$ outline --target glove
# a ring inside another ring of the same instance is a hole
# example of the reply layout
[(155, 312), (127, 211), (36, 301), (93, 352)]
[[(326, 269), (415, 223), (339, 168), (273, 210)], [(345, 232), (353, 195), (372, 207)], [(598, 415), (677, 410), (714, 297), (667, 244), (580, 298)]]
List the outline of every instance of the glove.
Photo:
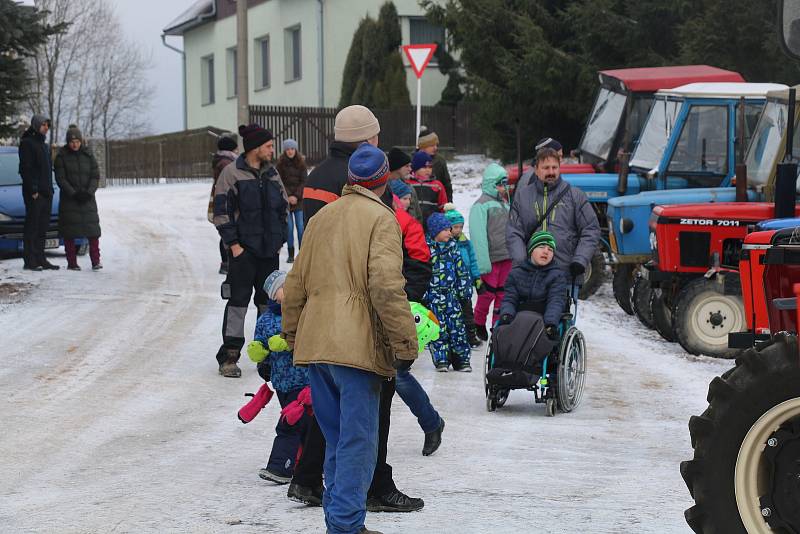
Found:
[(558, 331), (556, 326), (552, 325), (547, 325), (545, 328), (545, 332), (548, 338), (552, 341), (557, 341), (558, 337)]
[(266, 383), (263, 383), (257, 393), (253, 394), (247, 394), (244, 396), (249, 396), (253, 398), (240, 409), (237, 415), (239, 419), (242, 423), (246, 424), (253, 420), (258, 414), (263, 409), (273, 396), (273, 392)]
[(247, 353), (249, 358), (255, 363), (259, 363), (265, 360), (269, 355), (270, 351), (266, 349), (261, 341), (254, 340), (249, 343), (247, 347)]
[(474, 286), (476, 290), (479, 295), (485, 293), (487, 290), (481, 279), (477, 279), (474, 283)]
[(409, 360), (395, 359), (393, 363), (394, 368), (399, 371), (408, 371), (413, 364), (413, 360)]
[(500, 318), (498, 322), (498, 326), (503, 325), (507, 325), (511, 323), (512, 321), (512, 316), (509, 314), (503, 314)]
[(311, 391), (309, 386), (305, 386), (300, 392), (295, 400), (282, 409), (281, 414), (281, 419), (285, 421), (288, 425), (293, 426), (301, 419), (304, 414), (313, 415), (312, 400)]
[(585, 273), (585, 267), (581, 263), (577, 262), (571, 262), (569, 270), (572, 277), (576, 277)]
[(269, 338), (268, 343), (269, 350), (272, 352), (284, 352), (289, 351), (289, 346), (285, 339), (280, 336), (280, 334), (276, 334)]

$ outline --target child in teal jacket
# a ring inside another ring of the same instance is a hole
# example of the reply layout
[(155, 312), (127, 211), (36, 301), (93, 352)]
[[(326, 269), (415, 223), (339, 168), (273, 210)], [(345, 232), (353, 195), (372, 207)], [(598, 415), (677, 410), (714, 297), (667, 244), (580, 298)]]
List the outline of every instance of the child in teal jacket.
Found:
[[(457, 211), (454, 204), (449, 203), (444, 206), (444, 213), (446, 217), (452, 225), (451, 233), (458, 246), (464, 264), (468, 269), (470, 276), (470, 285), (480, 289), (480, 273), (474, 248), (471, 242), (463, 231), (464, 223), (464, 218), (461, 213)], [(469, 343), (472, 348), (480, 346), (481, 342), (476, 336), (475, 324), (472, 307), (472, 291), (470, 288), (468, 297), (461, 300), (461, 305)]]

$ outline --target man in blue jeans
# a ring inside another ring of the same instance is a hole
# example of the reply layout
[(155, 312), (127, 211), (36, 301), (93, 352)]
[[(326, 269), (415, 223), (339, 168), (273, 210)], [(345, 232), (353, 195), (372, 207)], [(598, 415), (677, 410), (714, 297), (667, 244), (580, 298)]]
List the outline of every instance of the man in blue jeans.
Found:
[[(340, 199), (324, 207), (310, 221), (304, 235), (305, 244), (286, 280), (283, 307), (283, 335), (294, 352), (294, 364), (308, 366), (315, 415), (326, 441), (324, 508), (327, 531), (332, 534), (375, 533), (364, 526), (367, 493), (375, 467), (378, 445), (378, 414), (382, 381), (395, 376), (395, 366), (417, 357), (416, 327), (403, 288), (401, 233), (392, 211), (379, 199), (386, 187), (389, 171), (386, 155), (370, 143), (364, 143), (354, 151), (348, 162), (348, 181)], [(348, 138), (367, 139), (378, 135), (367, 109), (360, 106), (352, 106), (342, 111), (354, 115), (336, 124), (350, 124), (345, 133)]]

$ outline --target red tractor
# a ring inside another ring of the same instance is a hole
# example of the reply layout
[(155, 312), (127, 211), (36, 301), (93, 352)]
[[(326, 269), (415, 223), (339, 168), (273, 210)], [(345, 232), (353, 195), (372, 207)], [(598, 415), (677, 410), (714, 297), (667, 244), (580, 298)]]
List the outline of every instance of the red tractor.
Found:
[(689, 422), (694, 458), (681, 463), (680, 471), (695, 502), (685, 513), (686, 520), (696, 533), (755, 534), (800, 532), (800, 358), (797, 341), (798, 301), (800, 294), (800, 227), (752, 233), (746, 237), (740, 267), (745, 302), (753, 303), (748, 308), (753, 325), (766, 324), (770, 335), (767, 341), (758, 343), (737, 358), (736, 366), (711, 382), (708, 395), (709, 407), (702, 415), (692, 417)]
[[(655, 206), (651, 216), (650, 225), (653, 260), (645, 266), (644, 274), (635, 281), (633, 304), (637, 315), (645, 324), (653, 326), (667, 340), (678, 341), (688, 353), (721, 357), (735, 357), (743, 346), (729, 347), (729, 334), (743, 331), (747, 323), (748, 307), (743, 301), (740, 277), (740, 256), (745, 238), (757, 223), (775, 218), (775, 204), (765, 202), (725, 202), (666, 206)], [(800, 215), (800, 209), (796, 209), (795, 214)]]

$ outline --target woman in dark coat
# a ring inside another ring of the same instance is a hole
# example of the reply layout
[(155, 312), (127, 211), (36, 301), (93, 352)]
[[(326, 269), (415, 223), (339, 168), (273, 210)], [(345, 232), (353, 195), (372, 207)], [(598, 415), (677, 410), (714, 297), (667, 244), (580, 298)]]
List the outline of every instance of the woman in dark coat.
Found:
[(282, 180), (288, 196), (290, 213), (288, 219), (288, 257), (287, 262), (291, 264), (294, 260), (294, 228), (297, 228), (298, 249), (301, 244), (304, 227), (304, 220), (302, 208), (303, 190), (308, 173), (304, 157), (298, 150), (298, 143), (292, 139), (286, 139), (282, 144), (282, 153), (279, 158), (276, 168)]
[(93, 270), (103, 269), (100, 260), (99, 239), (101, 232), (95, 194), (99, 184), (99, 172), (96, 160), (83, 144), (83, 137), (77, 126), (71, 124), (67, 131), (66, 140), (67, 144), (59, 150), (54, 162), (56, 180), (60, 188), (59, 223), (60, 232), (65, 244), (65, 249), (69, 270), (80, 270), (77, 260), (77, 254), (75, 242), (76, 238), (84, 237), (89, 239), (89, 251)]

